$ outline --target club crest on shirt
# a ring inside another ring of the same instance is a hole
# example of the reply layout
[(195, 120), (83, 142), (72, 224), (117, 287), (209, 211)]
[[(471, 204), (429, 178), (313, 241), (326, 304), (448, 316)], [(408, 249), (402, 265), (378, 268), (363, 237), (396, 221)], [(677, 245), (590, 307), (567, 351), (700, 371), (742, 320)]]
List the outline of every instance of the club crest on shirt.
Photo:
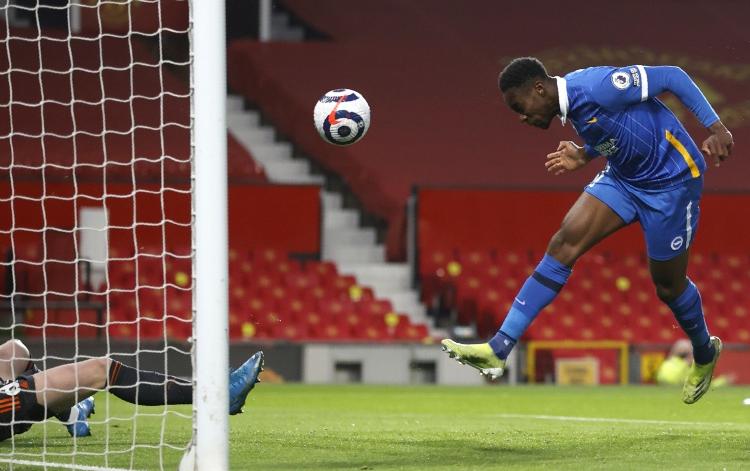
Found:
[(617, 89), (624, 90), (630, 85), (631, 81), (631, 76), (627, 72), (621, 71), (617, 71), (612, 74), (611, 79), (613, 84)]
[(672, 250), (676, 251), (680, 249), (682, 247), (684, 240), (682, 236), (676, 236), (671, 242), (670, 246), (671, 246)]

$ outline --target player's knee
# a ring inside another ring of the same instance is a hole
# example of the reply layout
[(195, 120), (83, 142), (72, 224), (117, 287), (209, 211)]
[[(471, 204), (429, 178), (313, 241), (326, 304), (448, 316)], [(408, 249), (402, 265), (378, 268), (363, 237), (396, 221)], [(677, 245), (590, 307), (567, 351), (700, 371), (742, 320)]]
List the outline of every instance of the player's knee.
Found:
[(98, 389), (103, 389), (107, 385), (107, 381), (109, 370), (109, 360), (105, 357), (98, 357), (90, 360), (93, 364)]
[(571, 241), (564, 226), (553, 236), (548, 244), (547, 253), (564, 265), (572, 266), (582, 253), (579, 245)]
[(655, 281), (656, 293), (659, 299), (666, 303), (668, 303), (674, 300), (678, 297), (684, 289), (684, 285), (670, 281)]
[(1, 347), (3, 352), (10, 358), (17, 359), (28, 359), (30, 354), (28, 349), (22, 341), (17, 339), (12, 339), (5, 342)]

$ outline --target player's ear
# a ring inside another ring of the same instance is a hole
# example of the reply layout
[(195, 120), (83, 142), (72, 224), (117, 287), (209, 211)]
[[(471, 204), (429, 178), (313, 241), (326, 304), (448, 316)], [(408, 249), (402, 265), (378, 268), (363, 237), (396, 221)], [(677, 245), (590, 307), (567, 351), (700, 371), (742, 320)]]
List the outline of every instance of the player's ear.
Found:
[(533, 86), (535, 93), (542, 97), (546, 95), (546, 91), (545, 89), (544, 82), (540, 79), (534, 82)]

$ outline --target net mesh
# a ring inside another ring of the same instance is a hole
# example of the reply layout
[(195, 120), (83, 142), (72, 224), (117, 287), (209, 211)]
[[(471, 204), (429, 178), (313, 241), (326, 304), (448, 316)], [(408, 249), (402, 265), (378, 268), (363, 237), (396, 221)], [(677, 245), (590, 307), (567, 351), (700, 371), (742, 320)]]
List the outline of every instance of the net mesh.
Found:
[[(191, 227), (189, 33), (188, 5), (185, 1), (9, 0), (0, 3), (2, 47), (0, 53), (0, 328), (4, 340), (20, 338), (41, 370), (93, 357), (109, 356), (133, 367), (191, 377)], [(175, 469), (191, 434), (191, 407), (150, 407), (129, 405), (104, 392), (96, 395), (96, 414), (90, 420), (92, 437), (73, 438), (55, 418), (34, 425), (29, 432), (11, 437), (0, 448), (1, 466), (24, 468), (29, 463), (52, 463), (132, 469)]]

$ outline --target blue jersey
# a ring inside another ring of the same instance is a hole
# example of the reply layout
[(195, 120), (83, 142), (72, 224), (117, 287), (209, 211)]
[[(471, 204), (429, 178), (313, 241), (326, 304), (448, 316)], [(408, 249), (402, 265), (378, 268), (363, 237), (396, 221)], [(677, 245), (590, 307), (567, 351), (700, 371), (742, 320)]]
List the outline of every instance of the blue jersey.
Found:
[(557, 80), (562, 122), (569, 120), (585, 142), (586, 153), (591, 156), (603, 156), (608, 159), (609, 172), (618, 179), (637, 188), (646, 189), (664, 189), (701, 177), (705, 170), (706, 164), (701, 152), (678, 119), (656, 96), (666, 91), (674, 93), (698, 118), (707, 127), (720, 120), (698, 88), (680, 68), (668, 66), (648, 67), (640, 66), (622, 67), (593, 67), (572, 72)]

